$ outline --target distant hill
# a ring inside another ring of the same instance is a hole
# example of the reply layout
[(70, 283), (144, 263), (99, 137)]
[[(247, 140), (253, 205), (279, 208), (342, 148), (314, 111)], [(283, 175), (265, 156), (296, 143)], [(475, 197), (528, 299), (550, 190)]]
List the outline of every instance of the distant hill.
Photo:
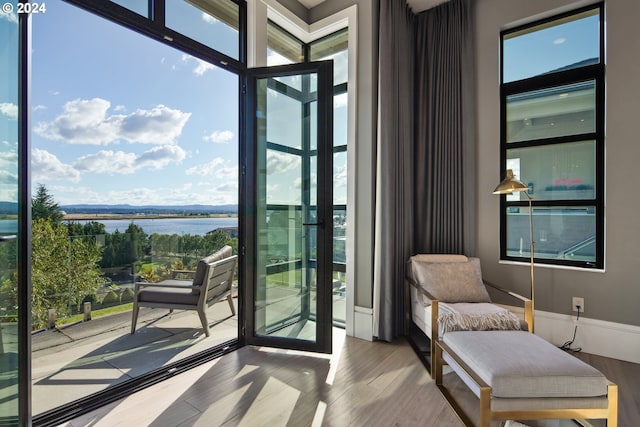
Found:
[(174, 205), (170, 206), (154, 205), (137, 205), (121, 204), (117, 205), (95, 204), (74, 204), (70, 205), (61, 205), (60, 208), (68, 214), (119, 214), (123, 215), (140, 214), (238, 214), (238, 205), (202, 205), (198, 204), (190, 205)]
[(18, 212), (18, 204), (14, 202), (12, 202), (0, 201), (0, 213), (3, 214), (17, 214)]

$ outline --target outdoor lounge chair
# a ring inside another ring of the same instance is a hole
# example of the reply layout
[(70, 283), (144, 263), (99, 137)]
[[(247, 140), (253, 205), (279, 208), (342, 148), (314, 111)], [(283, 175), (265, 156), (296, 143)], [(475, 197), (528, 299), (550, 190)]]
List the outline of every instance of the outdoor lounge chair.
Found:
[[(132, 314), (131, 334), (134, 334), (140, 307), (162, 308), (169, 309), (172, 313), (174, 309), (183, 310), (197, 310), (206, 336), (210, 335), (206, 312), (207, 308), (226, 297), (233, 315), (236, 315), (231, 293), (233, 279), (237, 261), (237, 255), (231, 255), (233, 249), (227, 245), (214, 254), (199, 261), (196, 270), (193, 274), (193, 280), (169, 279), (156, 283), (140, 282), (136, 283), (135, 288), (134, 304)], [(179, 270), (182, 275), (188, 271)]]

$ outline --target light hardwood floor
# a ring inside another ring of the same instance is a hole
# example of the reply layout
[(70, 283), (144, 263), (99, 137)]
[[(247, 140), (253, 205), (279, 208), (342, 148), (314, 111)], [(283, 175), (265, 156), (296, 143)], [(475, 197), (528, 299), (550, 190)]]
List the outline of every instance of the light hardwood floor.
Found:
[[(328, 356), (247, 346), (220, 358), (64, 424), (68, 427), (91, 426), (276, 426), (409, 426), (459, 427), (463, 425), (445, 401), (410, 346), (403, 338), (394, 343), (370, 342), (345, 336), (339, 331), (334, 343), (334, 355)], [(592, 363), (620, 385), (620, 427), (640, 426), (639, 396), (640, 366), (589, 355), (578, 356)]]

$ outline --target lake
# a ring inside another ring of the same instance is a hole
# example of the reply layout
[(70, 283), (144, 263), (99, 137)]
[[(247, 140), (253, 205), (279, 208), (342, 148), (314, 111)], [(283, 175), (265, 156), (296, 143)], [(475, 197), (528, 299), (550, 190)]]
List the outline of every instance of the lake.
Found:
[[(107, 232), (112, 233), (117, 230), (121, 232), (125, 232), (129, 225), (133, 223), (141, 227), (146, 234), (180, 234), (203, 235), (218, 228), (237, 227), (238, 223), (237, 217), (224, 217), (222, 218), (151, 218), (129, 219), (97, 219), (94, 221), (104, 224)], [(77, 220), (73, 222), (84, 224), (94, 220)]]

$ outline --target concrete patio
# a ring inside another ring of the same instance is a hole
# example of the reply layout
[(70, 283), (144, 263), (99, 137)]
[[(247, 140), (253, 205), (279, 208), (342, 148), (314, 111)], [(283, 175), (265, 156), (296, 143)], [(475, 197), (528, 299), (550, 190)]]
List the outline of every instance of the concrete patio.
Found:
[[(208, 308), (207, 315), (211, 336), (206, 338), (197, 313), (193, 311), (175, 311), (171, 313), (166, 309), (141, 308), (135, 334), (131, 335), (131, 310), (32, 334), (32, 407), (34, 416), (162, 367), (236, 338), (238, 333), (238, 316), (232, 316), (226, 298)], [(286, 296), (280, 286), (270, 288), (268, 317), (292, 313), (293, 307), (299, 303), (299, 289), (287, 289)], [(302, 336), (311, 324), (293, 333), (290, 327), (280, 330), (277, 335)], [(345, 298), (334, 294), (334, 308), (344, 310)], [(238, 300), (233, 298), (237, 313)]]
[(225, 300), (212, 306), (207, 312), (211, 335), (208, 339), (203, 331), (197, 314), (192, 311), (175, 311), (171, 313), (165, 309), (141, 309), (135, 334), (130, 334), (132, 312), (128, 311), (88, 321), (36, 333), (32, 337), (32, 403), (34, 416), (41, 413), (159, 368), (237, 337), (237, 316), (232, 316), (228, 304)]

